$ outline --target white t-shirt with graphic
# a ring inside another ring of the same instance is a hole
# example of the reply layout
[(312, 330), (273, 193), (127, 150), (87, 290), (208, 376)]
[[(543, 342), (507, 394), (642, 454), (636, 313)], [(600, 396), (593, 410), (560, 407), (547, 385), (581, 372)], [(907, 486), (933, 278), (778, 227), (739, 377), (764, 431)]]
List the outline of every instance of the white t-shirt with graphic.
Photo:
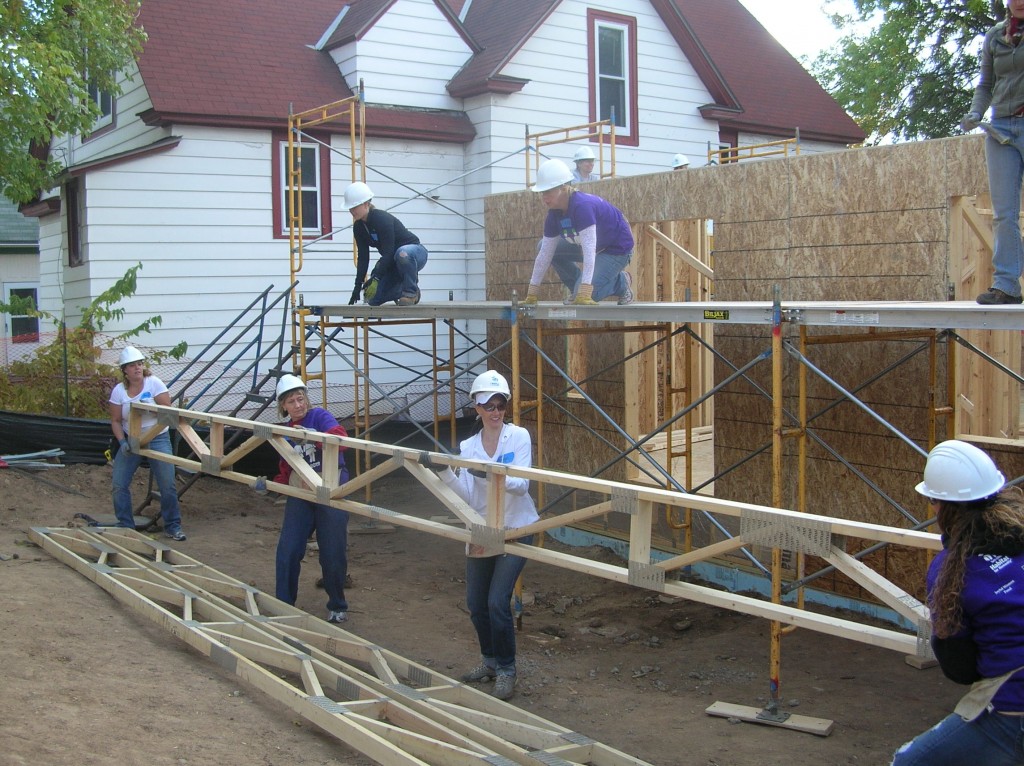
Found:
[[(126, 436), (128, 429), (130, 402), (156, 403), (154, 401), (157, 396), (168, 391), (164, 382), (154, 375), (144, 377), (142, 390), (136, 397), (129, 397), (123, 383), (118, 383), (112, 391), (109, 399), (110, 403), (121, 406), (123, 427)], [(146, 431), (157, 423), (157, 414), (146, 411), (142, 417), (142, 432)], [(160, 433), (167, 430), (166, 426)]]

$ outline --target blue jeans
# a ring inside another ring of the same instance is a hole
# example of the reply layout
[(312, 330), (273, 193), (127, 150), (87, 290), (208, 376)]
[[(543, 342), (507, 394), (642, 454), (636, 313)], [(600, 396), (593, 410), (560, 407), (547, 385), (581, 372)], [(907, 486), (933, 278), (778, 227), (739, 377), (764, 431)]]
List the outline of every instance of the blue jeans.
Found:
[[(592, 283), (593, 287), (592, 297), (595, 302), (612, 295), (622, 296), (626, 293), (627, 281), (623, 271), (631, 260), (631, 254), (613, 255), (599, 252), (596, 256)], [(561, 281), (575, 296), (582, 277), (581, 267), (583, 260), (581, 247), (561, 239), (556, 247), (552, 264)]]
[(381, 269), (381, 273), (377, 273), (378, 287), (376, 294), (372, 300), (366, 301), (370, 305), (378, 306), (391, 301), (396, 301), (404, 295), (415, 295), (419, 292), (418, 283), (418, 274), (427, 263), (428, 255), (426, 248), (418, 244), (409, 244), (397, 249), (394, 256), (393, 266)]
[[(113, 461), (112, 496), (114, 510), (118, 527), (135, 528), (130, 484), (143, 459), (140, 455), (119, 449)], [(149, 460), (150, 470), (156, 481), (160, 497), (161, 514), (165, 530), (170, 534), (181, 529), (181, 517), (175, 481), (175, 467), (171, 463), (158, 460)], [(147, 445), (148, 449), (170, 455), (173, 454), (168, 430), (156, 437)]]
[(344, 584), (347, 573), (347, 536), (349, 515), (347, 511), (289, 496), (286, 502), (283, 520), (276, 553), (276, 598), (294, 606), (297, 599), (301, 562), (306, 550), (307, 542), (315, 530), (319, 551), (319, 561), (328, 598), (327, 609), (331, 611), (347, 611), (348, 606), (344, 591)]
[(923, 733), (897, 750), (892, 761), (892, 766), (963, 766), (968, 763), (989, 766), (1013, 766), (1024, 763), (1024, 717), (1006, 716), (991, 712), (985, 712), (974, 721), (966, 722), (956, 713), (949, 715), (933, 728)]
[[(496, 669), (502, 675), (516, 675), (515, 660), (516, 649), (514, 620), (512, 615), (511, 600), (515, 584), (525, 565), (527, 559), (507, 553), (498, 556), (484, 557), (467, 557), (466, 579), (467, 589), (467, 606), (470, 612), (471, 621), (477, 633), (481, 654), (485, 664)], [(528, 544), (532, 542), (532, 536), (528, 536), (517, 541)]]
[(1022, 180), (1024, 176), (1024, 118), (1018, 117), (992, 118), (991, 124), (1002, 133), (1012, 138), (1011, 143), (1004, 145), (990, 137), (986, 137), (986, 158), (994, 218), (994, 243), (993, 260), (994, 274), (991, 286), (1013, 296), (1021, 296), (1020, 278), (1024, 267), (1024, 249), (1019, 222)]

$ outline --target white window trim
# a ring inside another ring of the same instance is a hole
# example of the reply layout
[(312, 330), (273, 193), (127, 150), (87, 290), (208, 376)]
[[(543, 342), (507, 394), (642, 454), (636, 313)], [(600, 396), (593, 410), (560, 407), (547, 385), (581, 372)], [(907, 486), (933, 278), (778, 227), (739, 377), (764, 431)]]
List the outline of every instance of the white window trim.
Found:
[[(315, 226), (310, 226), (304, 219), (302, 233), (319, 235), (322, 228), (322, 223), (320, 219), (322, 214), (322, 189), (320, 145), (316, 143), (297, 143), (293, 146), (301, 152), (307, 149), (313, 150), (313, 163), (315, 175), (315, 181), (314, 186), (300, 187), (300, 199), (303, 192), (316, 191), (316, 203), (317, 221)], [(280, 175), (281, 181), (281, 213), (280, 230), (283, 235), (288, 235), (289, 231), (288, 212), (288, 144), (285, 140), (280, 143), (281, 151), (279, 159), (281, 171)]]
[[(632, 135), (634, 126), (630, 125), (632, 96), (630, 78), (630, 66), (632, 53), (630, 49), (630, 28), (626, 25), (598, 18), (594, 23), (594, 48), (595, 52), (594, 73), (594, 93), (596, 94), (598, 111), (601, 104), (601, 85), (602, 79), (620, 79), (623, 85), (624, 100), (622, 106), (622, 114), (616, 113), (616, 118), (623, 122), (615, 128), (628, 135)], [(621, 69), (622, 73), (621, 77), (613, 75), (606, 75), (600, 72), (601, 52), (601, 29), (609, 29), (617, 31), (621, 37), (622, 51)], [(597, 118), (602, 119), (599, 110)]]
[[(9, 304), (11, 300), (12, 291), (19, 290), (30, 289), (35, 291), (35, 300), (37, 309), (39, 302), (39, 290), (40, 286), (38, 282), (4, 282), (3, 289), (4, 302)], [(9, 338), (13, 338), (13, 320), (19, 318), (30, 318), (26, 315), (18, 315), (4, 314), (4, 337)], [(40, 330), (39, 318), (36, 317), (37, 329), (36, 327), (37, 334)]]
[[(114, 99), (113, 95), (100, 89), (91, 82), (88, 86), (88, 91), (90, 99), (100, 108), (100, 115), (93, 124), (92, 129), (93, 132), (113, 124), (114, 106)], [(106, 99), (108, 108), (104, 108), (104, 100)]]

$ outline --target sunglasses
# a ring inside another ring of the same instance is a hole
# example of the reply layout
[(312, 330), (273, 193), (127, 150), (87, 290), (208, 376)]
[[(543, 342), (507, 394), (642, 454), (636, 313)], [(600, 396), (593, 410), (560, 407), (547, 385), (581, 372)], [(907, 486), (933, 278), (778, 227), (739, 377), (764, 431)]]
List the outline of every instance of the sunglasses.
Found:
[(485, 404), (479, 404), (476, 406), (487, 412), (493, 412), (496, 410), (505, 411), (508, 403), (504, 401), (498, 401), (496, 402), (492, 402)]

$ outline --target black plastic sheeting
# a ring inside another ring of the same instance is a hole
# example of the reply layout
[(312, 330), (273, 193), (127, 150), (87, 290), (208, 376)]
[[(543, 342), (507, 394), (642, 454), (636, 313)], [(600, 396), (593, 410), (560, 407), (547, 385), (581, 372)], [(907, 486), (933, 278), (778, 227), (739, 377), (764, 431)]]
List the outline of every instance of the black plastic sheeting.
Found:
[(112, 436), (109, 420), (99, 420), (61, 417), (11, 412), (0, 410), (0, 455), (22, 454), (51, 449), (60, 449), (64, 451), (61, 462), (67, 464), (80, 463), (102, 465), (106, 463), (104, 453)]
[[(64, 453), (60, 460), (65, 464), (84, 464), (103, 465), (107, 463), (104, 453), (109, 446), (112, 435), (109, 420), (83, 419), (0, 411), (0, 455), (22, 454), (51, 449), (62, 449)], [(235, 470), (252, 475), (276, 475), (278, 463), (277, 453), (265, 443), (238, 462)], [(172, 442), (179, 456), (195, 458), (187, 444), (172, 433)], [(201, 439), (206, 437), (208, 429), (195, 428)], [(231, 439), (231, 432), (226, 428), (225, 440)]]

